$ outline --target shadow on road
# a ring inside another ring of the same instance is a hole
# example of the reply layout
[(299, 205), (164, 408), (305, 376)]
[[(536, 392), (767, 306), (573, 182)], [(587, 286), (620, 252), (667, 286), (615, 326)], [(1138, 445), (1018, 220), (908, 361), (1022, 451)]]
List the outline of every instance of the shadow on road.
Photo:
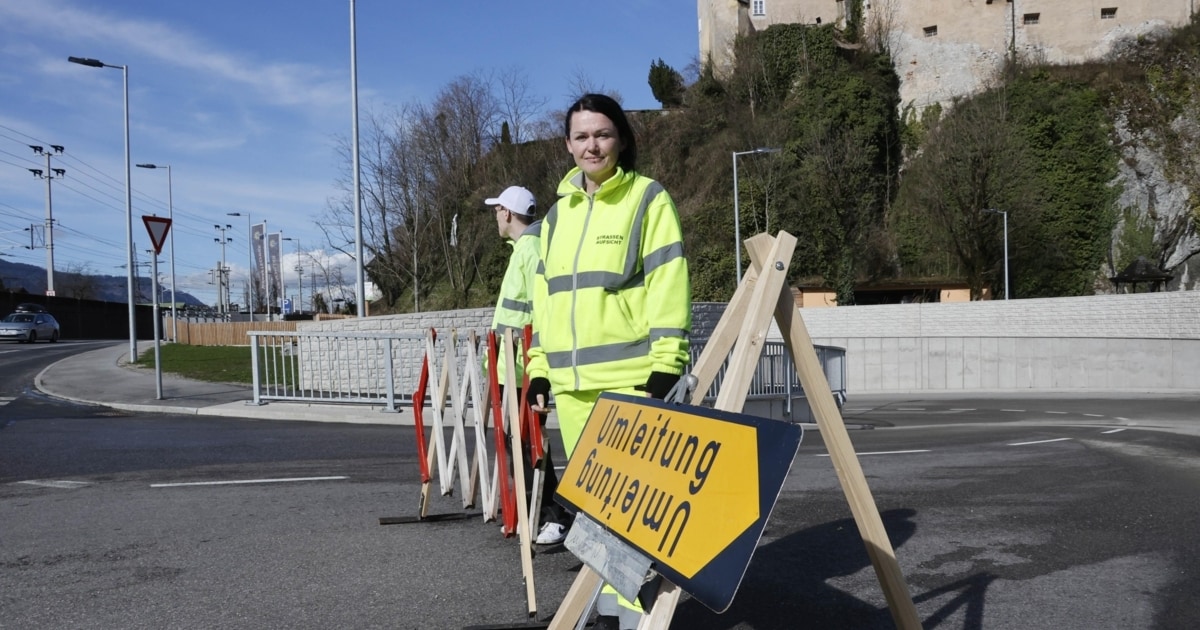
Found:
[[(829, 580), (870, 569), (870, 560), (853, 519), (845, 519), (803, 529), (758, 548), (730, 608), (723, 614), (718, 615), (691, 598), (680, 605), (673, 618), (672, 628), (725, 629), (745, 625), (759, 630), (828, 629), (890, 629), (895, 627), (888, 609), (861, 600), (828, 584)], [(914, 601), (924, 601), (952, 592), (961, 592), (923, 623), (926, 628), (937, 627), (961, 607), (966, 609), (965, 630), (982, 628), (984, 595), (994, 576), (981, 574), (914, 597)], [(915, 533), (916, 525), (911, 518), (917, 513), (911, 509), (892, 509), (880, 514), (893, 548), (898, 549)]]

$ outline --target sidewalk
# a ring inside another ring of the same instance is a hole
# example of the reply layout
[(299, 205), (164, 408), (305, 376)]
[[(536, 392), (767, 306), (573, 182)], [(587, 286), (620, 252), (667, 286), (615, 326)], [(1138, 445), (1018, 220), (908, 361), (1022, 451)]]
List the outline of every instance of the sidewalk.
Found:
[[(254, 405), (251, 386), (235, 384), (210, 383), (182, 378), (165, 373), (162, 377), (163, 400), (157, 399), (154, 369), (128, 365), (128, 343), (116, 342), (109, 346), (65, 358), (45, 368), (35, 379), (36, 389), (55, 398), (137, 412), (188, 414), (276, 420), (299, 420), (372, 424), (413, 425), (412, 409), (402, 409), (398, 412), (387, 412), (382, 405), (374, 406), (351, 404), (319, 404), (284, 402)], [(138, 341), (138, 355), (153, 347), (150, 341)]]

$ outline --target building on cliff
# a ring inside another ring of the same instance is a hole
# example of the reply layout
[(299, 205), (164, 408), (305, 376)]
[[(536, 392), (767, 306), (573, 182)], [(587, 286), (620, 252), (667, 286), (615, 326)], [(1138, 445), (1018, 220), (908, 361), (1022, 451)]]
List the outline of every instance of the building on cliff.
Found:
[(846, 24), (854, 12), (862, 11), (858, 21), (867, 38), (886, 42), (901, 82), (900, 101), (919, 110), (932, 103), (949, 103), (953, 98), (981, 91), (999, 72), (1010, 55), (1058, 64), (1073, 63), (1104, 58), (1120, 41), (1183, 25), (1194, 15), (1200, 0), (697, 0), (700, 61), (711, 62), (718, 77), (727, 74), (732, 67), (736, 36), (750, 34), (776, 24)]

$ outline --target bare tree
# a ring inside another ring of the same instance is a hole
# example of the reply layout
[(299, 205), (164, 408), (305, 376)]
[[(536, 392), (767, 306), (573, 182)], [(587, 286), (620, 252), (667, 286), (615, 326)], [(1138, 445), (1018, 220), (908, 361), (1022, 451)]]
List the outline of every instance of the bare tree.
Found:
[(535, 137), (531, 126), (538, 115), (546, 106), (548, 99), (536, 96), (532, 93), (527, 75), (517, 67), (511, 67), (497, 75), (497, 81), (499, 115), (503, 122), (508, 122), (512, 143), (519, 144), (531, 140)]
[(69, 263), (63, 271), (58, 274), (57, 289), (63, 296), (80, 299), (97, 299), (99, 291), (99, 284), (96, 276), (88, 263)]
[(577, 67), (568, 79), (568, 90), (565, 96), (569, 102), (573, 102), (586, 94), (604, 94), (614, 99), (619, 103), (623, 103), (623, 97), (618, 91), (607, 88), (603, 83), (598, 83), (582, 67)]
[(979, 299), (985, 286), (995, 287), (1002, 272), (1001, 240), (996, 238), (1000, 219), (994, 214), (984, 213), (985, 209), (1002, 208), (1008, 212), (1009, 221), (1031, 221), (1036, 204), (1030, 182), (1034, 180), (1028, 166), (1032, 161), (1018, 131), (1010, 119), (1008, 104), (1003, 91), (997, 91), (992, 98), (977, 98), (956, 105), (951, 113), (940, 121), (927, 138), (920, 157), (911, 162), (897, 203), (904, 211), (923, 220), (938, 233), (930, 242), (943, 244), (960, 263), (974, 299)]
[(872, 53), (892, 55), (897, 52), (898, 45), (900, 41), (900, 27), (898, 15), (899, 11), (898, 0), (877, 0), (870, 4), (865, 16), (863, 40)]
[(484, 218), (478, 211), (477, 187), (480, 162), (493, 144), (491, 130), (498, 128), (500, 107), (487, 82), (476, 76), (464, 76), (453, 81), (441, 90), (431, 105), (418, 108), (415, 119), (419, 122), (413, 129), (413, 137), (423, 179), (419, 194), (425, 210), (424, 218), (433, 225), (437, 236), (434, 246), (440, 253), (440, 261), (444, 266), (444, 278), (453, 293), (446, 308), (460, 307), (469, 302), (469, 293), (478, 277), (477, 261), (484, 238), (491, 236), (484, 230), (461, 228), (476, 225)]

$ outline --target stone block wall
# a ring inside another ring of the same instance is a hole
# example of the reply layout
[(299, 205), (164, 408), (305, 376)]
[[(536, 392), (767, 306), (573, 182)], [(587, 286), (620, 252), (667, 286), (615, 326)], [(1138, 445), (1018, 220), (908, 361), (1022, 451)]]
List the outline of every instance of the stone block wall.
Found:
[(1033, 390), (1062, 391), (1200, 391), (1200, 291), (940, 304), (883, 305), (800, 310), (814, 342), (846, 348), (848, 391), (852, 394), (873, 392), (1008, 391)]
[[(1200, 391), (1200, 291), (1062, 298), (800, 309), (800, 314), (815, 344), (845, 348), (848, 394), (913, 392), (1094, 391)], [(491, 322), (492, 308), (372, 317), (300, 324), (300, 331), (420, 333), (434, 326), (443, 340), (449, 330), (486, 332)], [(693, 307), (693, 337), (707, 339), (727, 307), (725, 303), (696, 303)], [(394, 356), (399, 390), (407, 394), (415, 390), (422, 356)], [(768, 339), (781, 340), (780, 332), (772, 326)]]

